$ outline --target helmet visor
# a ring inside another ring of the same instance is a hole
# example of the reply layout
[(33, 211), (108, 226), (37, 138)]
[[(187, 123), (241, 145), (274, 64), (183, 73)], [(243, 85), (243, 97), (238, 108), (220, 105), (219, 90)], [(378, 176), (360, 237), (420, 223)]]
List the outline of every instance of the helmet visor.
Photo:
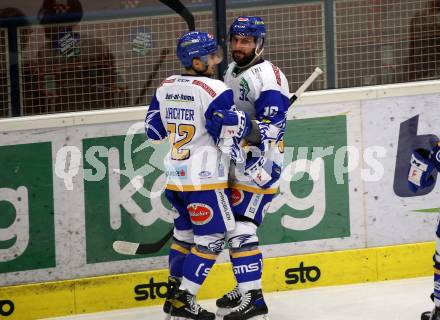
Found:
[(217, 46), (217, 50), (216, 51), (209, 54), (209, 56), (215, 64), (219, 64), (223, 59), (224, 55), (223, 48), (221, 46)]

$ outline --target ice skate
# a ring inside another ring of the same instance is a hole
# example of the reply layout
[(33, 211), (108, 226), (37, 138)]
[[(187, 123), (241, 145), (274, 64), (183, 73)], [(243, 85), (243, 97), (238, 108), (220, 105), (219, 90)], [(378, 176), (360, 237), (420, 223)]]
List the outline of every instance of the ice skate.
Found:
[(269, 320), (268, 313), (268, 309), (265, 303), (261, 289), (249, 291), (243, 295), (240, 305), (232, 310), (233, 311), (222, 319), (226, 320), (263, 320)]
[(169, 315), (171, 307), (171, 299), (173, 299), (175, 294), (177, 291), (180, 285), (181, 281), (177, 278), (170, 276), (168, 278), (168, 285), (167, 283), (168, 289), (167, 294), (165, 302), (163, 306), (163, 310), (167, 315), (164, 320), (168, 320), (170, 319), (170, 315)]
[(217, 316), (222, 317), (228, 314), (233, 310), (231, 309), (238, 307), (240, 304), (242, 296), (238, 288), (238, 286), (237, 285), (234, 289), (227, 293), (222, 297), (216, 300), (217, 311), (216, 314)]
[(171, 310), (170, 312), (171, 320), (185, 320), (189, 319), (196, 320), (215, 320), (216, 317), (214, 313), (209, 312), (196, 303), (195, 296), (186, 291), (178, 289), (174, 297), (171, 301)]
[(427, 311), (421, 314), (421, 320), (440, 320), (440, 308), (436, 307), (431, 311)]

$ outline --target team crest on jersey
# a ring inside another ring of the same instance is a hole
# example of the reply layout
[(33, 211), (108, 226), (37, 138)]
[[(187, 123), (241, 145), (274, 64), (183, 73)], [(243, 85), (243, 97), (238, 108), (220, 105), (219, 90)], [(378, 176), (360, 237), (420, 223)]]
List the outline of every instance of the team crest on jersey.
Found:
[(244, 194), (242, 190), (234, 189), (232, 189), (231, 192), (231, 202), (232, 206), (236, 206), (242, 203), (244, 199)]
[(203, 203), (193, 203), (186, 207), (187, 208), (190, 218), (193, 224), (198, 225), (204, 225), (208, 223), (212, 220), (213, 216), (213, 212), (212, 208), (208, 205)]
[(243, 101), (249, 101), (248, 97), (247, 97), (249, 93), (250, 89), (248, 82), (244, 79), (246, 78), (242, 78), (240, 81), (240, 92), (239, 99)]

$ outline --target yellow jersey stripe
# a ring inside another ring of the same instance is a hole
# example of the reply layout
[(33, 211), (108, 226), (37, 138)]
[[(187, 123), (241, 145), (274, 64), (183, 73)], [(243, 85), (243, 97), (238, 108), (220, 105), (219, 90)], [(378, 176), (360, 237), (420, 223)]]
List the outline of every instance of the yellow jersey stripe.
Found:
[(259, 249), (255, 249), (255, 250), (250, 251), (234, 252), (236, 253), (232, 252), (230, 253), (232, 258), (237, 258), (251, 256), (256, 255), (261, 253)]
[(245, 185), (237, 184), (233, 184), (231, 187), (231, 188), (245, 191), (258, 194), (273, 194), (277, 193), (278, 189), (279, 188), (275, 188), (263, 189), (259, 188)]
[(187, 254), (191, 251), (175, 243), (174, 242), (171, 246), (171, 249), (182, 253), (186, 255)]
[(195, 247), (194, 246), (191, 250), (191, 253), (200, 257), (203, 258), (210, 260), (216, 260), (217, 256), (217, 255), (212, 254), (202, 253), (198, 251), (197, 251)]
[(223, 182), (223, 183), (210, 184), (202, 185), (179, 185), (167, 184), (165, 188), (174, 191), (180, 191), (184, 192), (193, 191), (202, 191), (209, 190), (224, 189), (228, 188), (228, 184), (227, 182)]

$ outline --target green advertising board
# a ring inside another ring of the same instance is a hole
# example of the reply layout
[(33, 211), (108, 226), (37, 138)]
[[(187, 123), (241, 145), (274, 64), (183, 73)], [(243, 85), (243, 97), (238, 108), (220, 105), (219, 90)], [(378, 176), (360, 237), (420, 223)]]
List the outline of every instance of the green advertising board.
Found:
[(0, 273), (55, 267), (56, 263), (55, 254), (54, 195), (52, 172), (52, 158), (51, 143), (36, 143), (5, 146), (0, 146)]

